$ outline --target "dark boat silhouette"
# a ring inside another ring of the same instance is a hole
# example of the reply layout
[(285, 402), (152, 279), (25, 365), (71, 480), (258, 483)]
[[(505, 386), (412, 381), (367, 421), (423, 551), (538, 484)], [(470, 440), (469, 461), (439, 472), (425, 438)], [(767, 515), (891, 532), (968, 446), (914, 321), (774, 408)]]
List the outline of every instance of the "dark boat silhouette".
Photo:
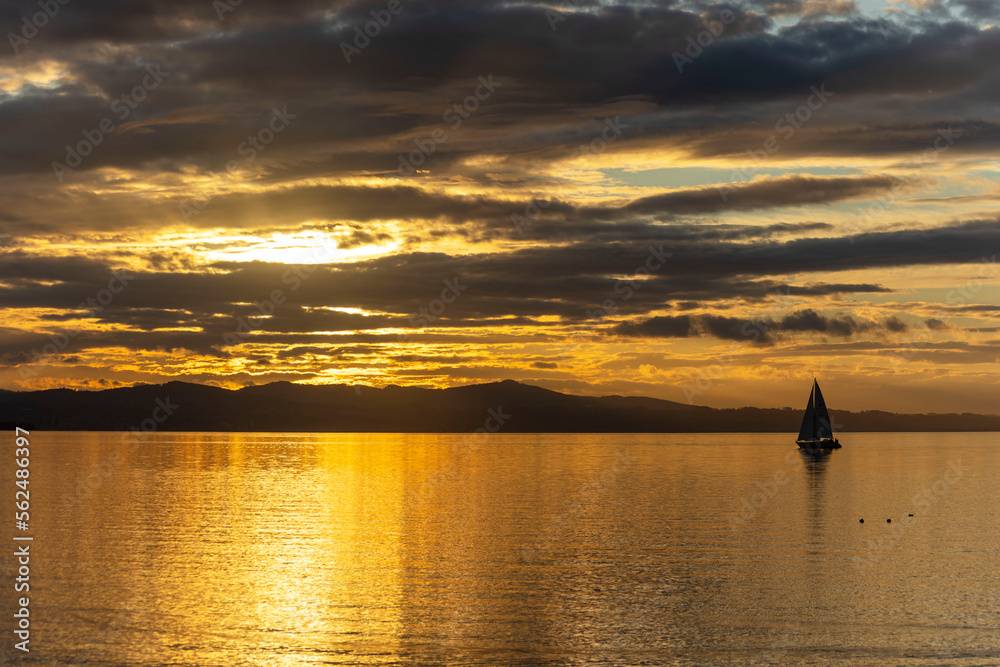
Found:
[(796, 444), (801, 448), (812, 450), (825, 449), (834, 449), (842, 447), (834, 436), (829, 412), (817, 381), (815, 380), (805, 412)]

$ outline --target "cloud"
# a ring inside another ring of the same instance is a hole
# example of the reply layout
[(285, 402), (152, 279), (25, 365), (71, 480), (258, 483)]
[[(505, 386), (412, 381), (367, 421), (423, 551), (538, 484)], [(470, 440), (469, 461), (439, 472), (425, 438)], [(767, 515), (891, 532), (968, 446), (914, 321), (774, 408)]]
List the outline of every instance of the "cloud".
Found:
[(680, 214), (705, 213), (727, 210), (752, 210), (788, 206), (816, 205), (875, 194), (898, 187), (901, 183), (899, 179), (889, 176), (837, 177), (818, 177), (793, 175), (777, 178), (763, 178), (744, 184), (727, 185), (720, 188), (704, 188), (651, 196), (628, 203), (620, 209), (620, 216), (631, 215)]
[(951, 5), (959, 7), (964, 14), (975, 19), (995, 19), (1000, 13), (1000, 1), (996, 0), (952, 0)]
[[(800, 135), (783, 144), (775, 160), (820, 150), (829, 154), (902, 152), (921, 149), (920, 127), (934, 133), (944, 121), (954, 122), (952, 94), (982, 102), (993, 100), (1000, 40), (995, 31), (956, 21), (885, 27), (877, 21), (856, 16), (836, 21), (820, 20), (822, 14), (847, 14), (851, 2), (791, 2), (771, 5), (775, 14), (803, 12), (811, 20), (782, 28), (762, 14), (730, 6), (736, 20), (681, 74), (672, 61), (704, 27), (701, 13), (673, 6), (623, 3), (577, 13), (553, 32), (544, 5), (490, 2), (473, 5), (436, 2), (410, 5), (349, 65), (341, 49), (384, 3), (320, 4), (304, 1), (279, 8), (243, 3), (221, 22), (208, 2), (184, 2), (151, 10), (148, 3), (69, 4), (21, 54), (27, 63), (53, 62), (60, 76), (55, 85), (28, 87), (0, 102), (0, 120), (12, 135), (0, 172), (52, 174), (51, 164), (110, 112), (109, 102), (140, 83), (147, 63), (158, 64), (172, 74), (127, 117), (128, 127), (107, 137), (72, 177), (103, 167), (178, 173), (194, 168), (220, 174), (244, 138), (261, 126), (273, 106), (287, 106), (298, 119), (259, 159), (253, 170), (290, 181), (309, 173), (396, 173), (399, 154), (413, 149), (412, 140), (442, 125), (442, 113), (473, 91), (478, 77), (488, 73), (504, 83), (483, 109), (428, 160), (434, 170), (461, 171), (470, 156), (494, 151), (509, 169), (516, 160), (529, 165), (561, 157), (590, 137), (583, 128), (625, 104), (634, 131), (625, 131), (619, 147), (682, 144), (700, 155), (735, 155), (760, 146), (766, 129), (806, 100), (811, 86), (825, 83), (835, 96)], [(963, 142), (962, 150), (995, 150), (999, 134), (992, 126)], [(121, 40), (119, 48), (100, 48), (110, 40)]]
[(679, 316), (658, 316), (634, 323), (628, 322), (620, 324), (615, 327), (615, 332), (622, 336), (664, 338), (685, 338), (692, 335), (692, 317), (684, 315)]
[(808, 17), (831, 16), (843, 16), (852, 14), (857, 11), (856, 3), (852, 0), (780, 0), (769, 2), (755, 2), (770, 16), (778, 17), (803, 16)]
[(694, 335), (706, 335), (721, 339), (760, 344), (770, 344), (782, 338), (784, 334), (811, 333), (827, 334), (839, 337), (849, 337), (855, 334), (875, 330), (881, 330), (898, 333), (907, 330), (907, 325), (893, 315), (880, 323), (843, 314), (827, 317), (811, 309), (803, 309), (789, 314), (777, 320), (769, 316), (762, 317), (737, 317), (709, 314), (686, 316), (659, 316), (636, 322), (624, 322), (614, 327), (613, 333), (628, 337), (669, 338), (684, 338)]
[[(151, 314), (161, 310), (161, 324), (206, 321), (238, 315), (244, 307), (235, 306), (265, 299), (276, 288), (294, 294), (293, 304), (306, 308), (351, 308), (408, 317), (438, 295), (445, 279), (459, 279), (470, 288), (447, 313), (445, 320), (463, 321), (515, 316), (532, 318), (554, 315), (572, 320), (581, 319), (607, 299), (621, 296), (615, 285), (644, 263), (654, 239), (640, 238), (631, 243), (580, 243), (571, 245), (527, 247), (511, 251), (465, 255), (434, 253), (402, 253), (346, 264), (316, 265), (305, 281), (294, 278), (291, 266), (261, 262), (213, 264), (210, 272), (142, 272), (99, 315), (110, 323), (124, 324), (132, 311), (149, 328)], [(1000, 225), (989, 219), (945, 227), (862, 234), (850, 241), (839, 237), (704, 243), (695, 232), (690, 239), (661, 246), (672, 253), (662, 269), (643, 282), (621, 306), (630, 315), (641, 315), (671, 302), (721, 303), (732, 299), (759, 302), (779, 292), (804, 297), (844, 293), (874, 293), (888, 291), (883, 285), (859, 283), (822, 283), (790, 284), (771, 277), (810, 271), (832, 272), (902, 266), (929, 266), (978, 262), (983, 249), (1000, 246)], [(22, 271), (25, 253), (16, 249), (0, 256), (0, 263), (10, 275), (23, 277), (0, 287), (0, 298), (11, 307), (72, 309), (107, 286), (113, 269), (70, 256), (33, 262), (30, 271)], [(385, 326), (382, 320), (303, 310), (297, 317), (304, 320), (334, 319), (360, 326)], [(274, 322), (286, 322), (286, 314), (278, 314)], [(179, 320), (175, 311), (190, 313)]]
[[(581, 357), (548, 349), (573, 331), (626, 352), (651, 340), (676, 341), (684, 359), (643, 360), (648, 366), (699, 363), (718, 340), (781, 344), (791, 359), (810, 342), (849, 353), (880, 355), (912, 327), (942, 333), (949, 317), (962, 317), (963, 337), (994, 327), (999, 311), (988, 303), (943, 303), (1000, 244), (992, 163), (1000, 144), (1000, 124), (991, 112), (1000, 101), (1000, 34), (993, 25), (995, 0), (959, 0), (878, 19), (852, 0), (765, 0), (734, 6), (641, 1), (566, 3), (556, 8), (566, 19), (552, 30), (544, 3), (434, 0), (409, 3), (348, 63), (343, 48), (385, 0), (240, 4), (220, 17), (205, 0), (154, 3), (114, 1), (68, 3), (20, 53), (0, 52), (0, 117), (6, 146), (0, 160), (0, 299), (11, 323), (0, 349), (4, 363), (17, 365), (66, 327), (82, 330), (57, 357), (67, 382), (154, 380), (174, 368), (218, 383), (363, 374), (431, 385), (530, 369), (563, 382), (583, 382)], [(224, 345), (221, 337), (279, 289), (287, 298), (243, 345)], [(116, 125), (62, 181), (52, 172), (106, 117)], [(80, 308), (122, 266), (137, 274), (128, 288), (96, 312)], [(246, 142), (264, 128), (275, 106), (296, 116), (286, 129), (250, 157)], [(411, 317), (437, 300), (447, 279), (469, 287), (435, 319), (417, 327)], [(725, 8), (734, 18), (679, 71), (676, 60)], [(152, 65), (170, 74), (123, 116), (115, 103), (141, 83)], [(415, 174), (400, 174), (400, 157), (423, 149), (434, 132), (444, 132)], [(909, 275), (931, 286), (906, 304), (879, 295), (909, 289)], [(336, 250), (317, 264), (298, 266), (321, 240)], [(629, 373), (638, 368), (605, 354), (601, 373)], [(456, 126), (448, 113), (473, 97), (476, 107)], [(670, 257), (647, 276), (638, 272), (653, 251)], [(178, 206), (197, 198), (208, 206), (185, 219)], [(540, 212), (519, 229), (511, 218), (535, 204)], [(474, 97), (482, 76), (498, 83), (487, 99)], [(7, 12), (6, 24), (15, 28), (32, 3)], [(874, 209), (879, 213), (859, 227), (854, 214)], [(808, 104), (820, 87), (830, 95), (820, 106)], [(602, 137), (610, 122), (623, 130), (612, 140)], [(966, 352), (941, 348), (940, 359)]]

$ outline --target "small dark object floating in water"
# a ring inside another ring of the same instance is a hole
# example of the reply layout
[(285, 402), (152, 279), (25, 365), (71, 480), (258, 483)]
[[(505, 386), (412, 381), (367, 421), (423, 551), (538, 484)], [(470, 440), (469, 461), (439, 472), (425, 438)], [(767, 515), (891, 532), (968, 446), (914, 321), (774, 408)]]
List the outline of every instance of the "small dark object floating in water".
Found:
[(891, 519), (887, 519), (886, 521), (887, 523), (891, 523)]
[(915, 516), (911, 513), (907, 515), (909, 516), (907, 517), (911, 517)]
[(862, 517), (860, 520), (860, 523), (864, 523), (864, 519)]

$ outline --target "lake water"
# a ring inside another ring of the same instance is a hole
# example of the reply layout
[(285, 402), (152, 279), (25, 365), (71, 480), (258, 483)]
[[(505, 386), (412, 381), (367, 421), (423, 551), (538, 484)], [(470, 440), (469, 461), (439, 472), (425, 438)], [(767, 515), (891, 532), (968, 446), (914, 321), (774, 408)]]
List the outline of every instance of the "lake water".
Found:
[[(13, 651), (12, 546), (0, 558), (4, 576), (2, 654), (31, 665), (185, 665), (983, 665), (1000, 663), (1000, 572), (998, 561), (1000, 438), (997, 434), (842, 434), (844, 448), (818, 460), (799, 454), (789, 434), (554, 435), (212, 434), (151, 434), (135, 445), (123, 433), (35, 433), (31, 436), (31, 654)], [(4, 513), (13, 514), (13, 482), (4, 482)], [(4, 456), (0, 476), (13, 480), (11, 456)]]

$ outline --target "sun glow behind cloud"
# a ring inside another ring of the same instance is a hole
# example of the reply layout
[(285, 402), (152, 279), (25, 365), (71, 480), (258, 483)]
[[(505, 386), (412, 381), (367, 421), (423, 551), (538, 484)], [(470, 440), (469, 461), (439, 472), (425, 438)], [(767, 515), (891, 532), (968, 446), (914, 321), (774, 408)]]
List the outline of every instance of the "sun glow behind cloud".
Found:
[(202, 256), (205, 261), (223, 261), (246, 262), (258, 261), (278, 264), (301, 265), (338, 263), (364, 260), (393, 253), (399, 246), (395, 243), (382, 246), (372, 244), (349, 248), (337, 248), (337, 241), (343, 239), (342, 235), (331, 235), (312, 232), (300, 233), (276, 233), (266, 238), (246, 236), (229, 238), (233, 245), (224, 249), (204, 252)]

